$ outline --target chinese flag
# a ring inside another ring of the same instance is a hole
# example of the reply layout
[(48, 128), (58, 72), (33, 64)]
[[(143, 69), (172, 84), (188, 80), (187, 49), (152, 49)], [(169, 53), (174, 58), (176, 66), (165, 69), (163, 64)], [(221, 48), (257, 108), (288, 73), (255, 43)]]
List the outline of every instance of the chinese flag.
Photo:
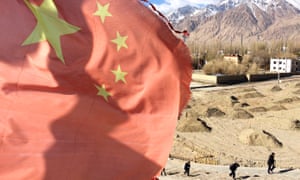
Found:
[(0, 180), (7, 180), (96, 180), (127, 179), (148, 180), (157, 175), (165, 164), (172, 144), (177, 118), (189, 98), (189, 85), (191, 78), (191, 70), (189, 53), (183, 42), (175, 37), (164, 22), (154, 13), (137, 0), (7, 0), (0, 2), (0, 150)]

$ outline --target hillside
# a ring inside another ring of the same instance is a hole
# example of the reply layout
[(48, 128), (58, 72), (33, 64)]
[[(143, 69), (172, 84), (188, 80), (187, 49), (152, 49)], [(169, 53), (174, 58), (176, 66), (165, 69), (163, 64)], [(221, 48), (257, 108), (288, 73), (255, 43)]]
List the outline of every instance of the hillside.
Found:
[(225, 0), (213, 5), (209, 5), (204, 8), (197, 9), (193, 7), (184, 7), (169, 16), (172, 22), (179, 29), (188, 29), (191, 33), (188, 42), (193, 42), (210, 44), (218, 42), (222, 42), (223, 44), (232, 43), (240, 44), (242, 37), (246, 46), (249, 42), (260, 41), (268, 42), (279, 41), (288, 41), (288, 40), (296, 42), (300, 40), (300, 34), (298, 33), (300, 30), (300, 8), (299, 2), (288, 0), (264, 0), (260, 1), (252, 0)]
[(172, 150), (170, 154), (171, 157), (187, 160), (188, 159), (200, 163), (219, 165), (227, 165), (233, 162), (238, 162), (245, 167), (265, 167), (268, 155), (272, 152), (276, 152), (277, 166), (283, 168), (300, 168), (300, 77), (296, 79), (290, 80), (285, 80), (277, 87), (277, 81), (270, 81), (250, 84), (193, 90), (193, 93), (190, 102), (179, 120)]

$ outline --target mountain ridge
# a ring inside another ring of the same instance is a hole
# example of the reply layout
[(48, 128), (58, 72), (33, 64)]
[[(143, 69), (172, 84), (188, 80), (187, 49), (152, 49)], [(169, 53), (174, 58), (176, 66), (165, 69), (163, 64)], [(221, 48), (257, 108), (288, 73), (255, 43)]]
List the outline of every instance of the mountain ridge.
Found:
[(172, 23), (179, 29), (187, 29), (191, 35), (188, 41), (195, 41), (207, 43), (219, 41), (234, 42), (240, 42), (241, 37), (243, 37), (245, 41), (250, 41), (261, 40), (266, 41), (283, 40), (300, 40), (300, 35), (296, 32), (300, 32), (300, 5), (298, 8), (289, 2), (294, 0), (223, 0), (218, 3), (213, 5), (209, 5), (203, 8), (199, 8), (195, 7), (191, 8), (187, 7), (179, 9), (180, 14), (180, 19), (173, 19), (174, 15), (169, 17)]

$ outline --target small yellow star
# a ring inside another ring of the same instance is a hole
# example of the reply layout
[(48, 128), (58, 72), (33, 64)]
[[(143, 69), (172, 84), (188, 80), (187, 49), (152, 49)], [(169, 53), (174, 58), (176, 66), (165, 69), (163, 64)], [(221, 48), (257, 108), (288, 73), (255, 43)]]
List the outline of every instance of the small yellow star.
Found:
[(124, 48), (128, 48), (127, 43), (126, 45), (126, 41), (128, 37), (126, 36), (121, 36), (119, 32), (117, 32), (117, 38), (113, 40), (110, 40), (114, 43), (117, 44), (117, 51), (119, 51), (122, 47)]
[(121, 69), (121, 66), (119, 65), (117, 70), (112, 70), (112, 72), (115, 76), (115, 82), (117, 82), (121, 80), (122, 82), (126, 83), (125, 77), (128, 73), (127, 72), (123, 72)]
[(94, 86), (96, 87), (98, 91), (97, 95), (100, 96), (101, 96), (107, 101), (108, 101), (108, 97), (112, 95), (108, 93), (105, 87), (105, 85), (102, 85), (101, 87), (97, 85)]
[(92, 15), (99, 16), (100, 16), (102, 23), (104, 23), (106, 17), (111, 16), (112, 16), (108, 10), (108, 9), (110, 5), (108, 2), (107, 4), (103, 6), (99, 3), (97, 1), (97, 6), (98, 10)]

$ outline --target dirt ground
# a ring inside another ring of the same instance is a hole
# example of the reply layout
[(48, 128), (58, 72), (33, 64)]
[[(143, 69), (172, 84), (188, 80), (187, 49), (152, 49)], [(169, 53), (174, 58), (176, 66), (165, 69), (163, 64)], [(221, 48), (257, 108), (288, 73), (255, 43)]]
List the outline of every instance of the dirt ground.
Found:
[[(169, 160), (167, 166), (178, 160), (191, 160), (194, 164), (218, 165), (225, 166), (226, 172), (224, 178), (228, 178), (228, 165), (234, 162), (238, 162), (242, 168), (256, 169), (256, 171), (266, 174), (266, 162), (268, 157), (271, 152), (275, 152), (276, 166), (280, 169), (284, 170), (289, 169), (288, 173), (278, 173), (277, 176), (286, 175), (298, 171), (298, 179), (300, 179), (299, 169), (300, 167), (300, 78), (291, 80), (289, 79), (284, 80), (279, 84), (275, 81), (268, 81), (264, 82), (222, 87), (193, 89), (191, 100), (182, 114), (177, 126), (177, 131), (174, 137), (174, 144), (170, 156), (174, 160)], [(249, 176), (245, 179), (263, 177), (261, 174), (256, 177)], [(181, 176), (182, 174), (182, 163), (179, 168)], [(205, 175), (213, 174), (213, 172), (206, 171)], [(275, 175), (264, 179), (277, 177)], [(220, 166), (211, 166), (215, 169)], [(175, 172), (173, 178), (177, 177)], [(208, 179), (213, 179), (214, 176)], [(221, 176), (217, 179), (222, 179)]]
[[(233, 178), (229, 176), (230, 171), (228, 166), (212, 165), (208, 165), (196, 163), (191, 162), (190, 176), (186, 176), (183, 172), (183, 168), (185, 161), (175, 159), (171, 160), (170, 158), (166, 166), (166, 170), (167, 176), (160, 176), (159, 179), (162, 180), (229, 180)], [(242, 179), (250, 180), (300, 180), (300, 169), (286, 168), (275, 168), (274, 173), (269, 175), (266, 168), (250, 167), (242, 167), (237, 168), (236, 175), (236, 180), (244, 180)]]

